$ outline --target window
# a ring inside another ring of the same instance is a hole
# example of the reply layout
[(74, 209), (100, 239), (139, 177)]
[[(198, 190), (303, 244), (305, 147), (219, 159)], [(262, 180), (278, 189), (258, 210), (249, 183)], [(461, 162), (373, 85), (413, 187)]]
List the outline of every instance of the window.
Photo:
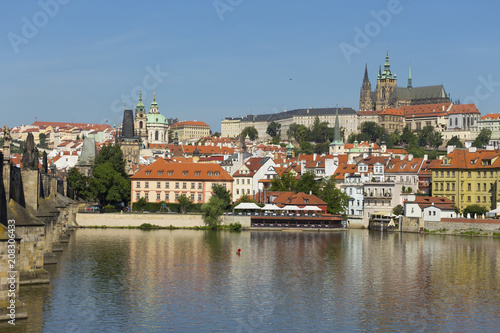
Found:
[(237, 189), (236, 192), (237, 195), (239, 195), (239, 189)]
[(177, 200), (179, 195), (177, 192), (175, 195), (175, 200)]
[(145, 188), (149, 188), (149, 182), (145, 182)]
[(432, 212), (431, 211), (427, 212), (430, 213), (427, 215), (431, 216), (432, 214)]
[(183, 173), (183, 176), (187, 176), (188, 172), (189, 171), (183, 171), (182, 175)]
[(486, 191), (486, 187), (487, 187), (485, 182), (484, 184), (483, 182), (483, 191)]
[(467, 183), (468, 187), (468, 191), (471, 191), (471, 183)]
[(450, 189), (450, 183), (446, 183), (446, 190), (449, 191)]
[(477, 190), (480, 191), (480, 185), (482, 184), (478, 183), (477, 186)]
[(221, 174), (219, 172), (215, 172), (215, 176), (219, 176)]
[(140, 198), (140, 194), (138, 191), (136, 194), (136, 200), (139, 200)]
[(455, 183), (452, 183), (452, 190), (455, 191)]
[(156, 192), (157, 196), (156, 197), (157, 200), (161, 200), (160, 194), (161, 196), (160, 192)]
[(198, 194), (198, 201), (200, 201), (201, 203), (202, 199), (202, 195), (200, 194)]
[(151, 173), (151, 171), (146, 171), (145, 173), (146, 175), (150, 175)]
[(480, 203), (480, 196), (477, 196), (477, 203)]
[(161, 182), (157, 182), (157, 188), (161, 188)]
[(139, 188), (141, 187), (140, 184), (139, 180), (137, 183), (136, 181), (136, 187)]
[(471, 202), (471, 196), (468, 196), (467, 199), (468, 202)]
[(195, 189), (195, 183), (191, 183), (191, 189)]
[(450, 171), (447, 171), (447, 177), (450, 177)]
[(149, 196), (147, 191), (145, 194), (145, 200), (148, 201), (149, 200)]
[(165, 184), (165, 188), (167, 188), (168, 190), (169, 186), (169, 182), (166, 182)]
[(195, 199), (195, 195), (193, 194), (191, 194), (191, 201), (194, 201)]
[(468, 178), (472, 177), (471, 176), (471, 171), (468, 171)]
[(452, 177), (455, 177), (455, 171), (452, 171)]
[(247, 189), (247, 193), (249, 196), (250, 193), (250, 189)]
[(226, 187), (226, 183), (224, 183), (222, 184), (225, 189)]
[(213, 173), (210, 171), (206, 174), (209, 176), (212, 176)]
[(248, 177), (247, 181), (247, 184), (250, 184), (250, 179)]
[(175, 184), (175, 188), (178, 189), (179, 189), (179, 182), (176, 182)]
[(169, 193), (165, 193), (165, 201), (169, 201)]
[(483, 202), (486, 202), (486, 196), (483, 196)]
[(168, 175), (172, 175), (173, 172), (172, 171), (168, 171), (167, 174)]
[(198, 189), (202, 189), (202, 183), (198, 183)]
[(183, 189), (187, 189), (187, 184), (185, 181), (183, 184)]
[(236, 184), (239, 184), (239, 179), (236, 179)]
[(436, 216), (436, 211), (433, 211), (433, 215)]
[(163, 171), (158, 171), (157, 173), (158, 175), (162, 175), (163, 173)]

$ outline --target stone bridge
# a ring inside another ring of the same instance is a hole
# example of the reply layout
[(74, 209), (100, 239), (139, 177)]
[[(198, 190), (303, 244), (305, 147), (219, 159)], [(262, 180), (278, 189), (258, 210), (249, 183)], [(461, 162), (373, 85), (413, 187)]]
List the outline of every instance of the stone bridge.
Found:
[(75, 201), (68, 197), (68, 191), (65, 179), (58, 179), (56, 170), (48, 170), (45, 152), (41, 171), (38, 164), (38, 151), (34, 145), (33, 136), (28, 138), (22, 161), (23, 167), (19, 168), (13, 165), (10, 160), (10, 137), (8, 129), (4, 136), (3, 152), (0, 156), (2, 163), (0, 170), (0, 226), (0, 320), (10, 320), (8, 306), (15, 303), (15, 318), (19, 319), (27, 317), (26, 307), (22, 301), (16, 297), (19, 293), (19, 287), (26, 284), (49, 283), (48, 272), (44, 269), (44, 265), (57, 263), (54, 252), (63, 250), (62, 243), (69, 241), (70, 232), (74, 223), (78, 205)]

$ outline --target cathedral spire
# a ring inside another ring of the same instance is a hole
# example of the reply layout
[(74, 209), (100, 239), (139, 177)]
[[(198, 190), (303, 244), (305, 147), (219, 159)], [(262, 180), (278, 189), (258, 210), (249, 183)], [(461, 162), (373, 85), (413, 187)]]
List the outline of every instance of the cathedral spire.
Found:
[(384, 70), (382, 73), (382, 79), (392, 79), (393, 77), (392, 73), (390, 69), (390, 64), (389, 60), (388, 49), (387, 49), (384, 66)]
[(408, 83), (407, 87), (410, 91), (412, 88), (412, 82), (411, 67), (411, 63), (409, 64), (409, 68)]
[(334, 143), (341, 143), (341, 137), (338, 113), (338, 106), (337, 104), (336, 111), (336, 115), (334, 131)]
[(367, 68), (367, 64), (365, 62), (365, 71), (364, 76), (363, 83), (367, 81), (369, 81)]

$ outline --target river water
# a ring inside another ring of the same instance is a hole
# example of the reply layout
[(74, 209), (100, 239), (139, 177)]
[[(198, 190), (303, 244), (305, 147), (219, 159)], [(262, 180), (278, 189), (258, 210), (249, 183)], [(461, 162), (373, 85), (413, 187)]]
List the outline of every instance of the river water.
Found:
[[(160, 230), (148, 231), (117, 229), (81, 229), (74, 232), (57, 265), (45, 266), (51, 276), (51, 285), (21, 286), (20, 297), (29, 307), (29, 320), (17, 320), (15, 329), (4, 323), (0, 324), (0, 332), (136, 332), (196, 331), (211, 332), (306, 331), (311, 332), (330, 331), (497, 331), (500, 320), (500, 239), (373, 232), (358, 230), (330, 232), (300, 232)], [(235, 254), (240, 247), (241, 255)]]

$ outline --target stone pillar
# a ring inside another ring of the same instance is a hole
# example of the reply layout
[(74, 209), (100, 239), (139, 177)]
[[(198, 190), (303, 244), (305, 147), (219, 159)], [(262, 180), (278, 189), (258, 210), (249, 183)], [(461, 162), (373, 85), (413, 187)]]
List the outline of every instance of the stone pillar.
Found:
[(4, 186), (7, 202), (10, 200), (10, 179), (11, 175), (10, 158), (10, 139), (8, 140), (4, 140), (3, 151), (3, 178)]
[(25, 200), (26, 207), (36, 211), (38, 210), (38, 206), (40, 189), (40, 183), (39, 170), (22, 169), (21, 172), (23, 183), (24, 196)]

